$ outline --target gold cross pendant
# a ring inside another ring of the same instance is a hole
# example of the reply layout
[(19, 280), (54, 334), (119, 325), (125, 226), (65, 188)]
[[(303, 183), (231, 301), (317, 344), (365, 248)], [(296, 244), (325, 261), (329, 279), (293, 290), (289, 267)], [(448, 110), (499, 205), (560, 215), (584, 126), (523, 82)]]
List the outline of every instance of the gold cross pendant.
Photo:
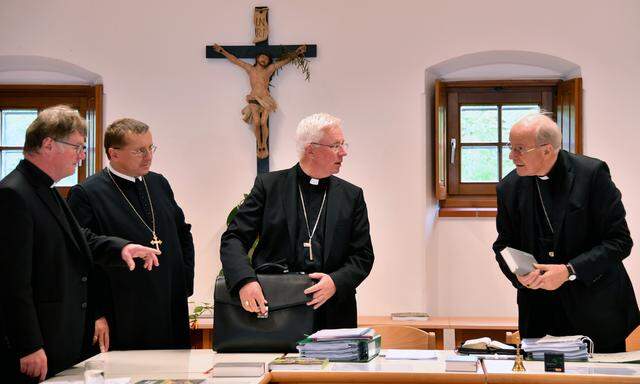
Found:
[(151, 241), (150, 242), (151, 245), (155, 246), (156, 250), (160, 251), (159, 247), (163, 242), (159, 239), (155, 233), (153, 233), (153, 240)]
[(308, 241), (310, 242), (303, 242), (303, 247), (308, 248), (309, 248), (309, 257), (312, 262), (313, 260), (313, 255), (312, 251), (311, 240)]

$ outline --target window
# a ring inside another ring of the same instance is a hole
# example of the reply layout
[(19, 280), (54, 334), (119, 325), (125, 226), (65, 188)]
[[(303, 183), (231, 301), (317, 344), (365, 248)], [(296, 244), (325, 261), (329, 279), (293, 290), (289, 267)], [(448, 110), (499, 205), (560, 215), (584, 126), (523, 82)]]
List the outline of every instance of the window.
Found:
[(102, 126), (98, 124), (101, 120), (102, 86), (41, 85), (0, 85), (0, 179), (4, 177), (11, 172), (23, 157), (22, 149), (24, 144), (26, 129), (37, 116), (38, 112), (48, 107), (60, 104), (64, 104), (76, 109), (81, 115), (87, 119), (88, 128), (87, 143), (87, 158), (77, 170), (75, 174), (61, 180), (56, 184), (65, 196), (69, 188), (101, 168), (101, 162), (102, 152), (101, 148)]
[(524, 115), (542, 110), (552, 112), (563, 132), (563, 148), (575, 152), (581, 152), (580, 107), (579, 103), (581, 86), (580, 78), (565, 82), (556, 80), (436, 82), (435, 107), (435, 184), (436, 196), (440, 201), (440, 216), (495, 216), (495, 185), (515, 167), (509, 158), (509, 132), (513, 124)]

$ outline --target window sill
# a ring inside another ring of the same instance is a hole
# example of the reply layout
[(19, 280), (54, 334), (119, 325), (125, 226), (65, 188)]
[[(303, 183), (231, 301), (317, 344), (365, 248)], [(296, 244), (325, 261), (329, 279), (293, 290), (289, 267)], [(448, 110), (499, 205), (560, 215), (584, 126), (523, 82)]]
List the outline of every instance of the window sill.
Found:
[(451, 196), (446, 199), (440, 201), (439, 217), (496, 217), (497, 213), (497, 202), (495, 196), (487, 195), (460, 195), (456, 196)]
[(497, 213), (497, 208), (440, 208), (438, 215), (440, 217), (496, 217)]

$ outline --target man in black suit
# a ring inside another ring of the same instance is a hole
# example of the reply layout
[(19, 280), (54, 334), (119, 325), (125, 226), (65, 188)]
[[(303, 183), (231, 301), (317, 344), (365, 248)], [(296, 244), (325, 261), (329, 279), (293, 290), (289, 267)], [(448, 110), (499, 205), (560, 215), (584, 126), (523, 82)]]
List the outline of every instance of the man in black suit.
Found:
[(101, 352), (108, 350), (111, 342), (113, 349), (127, 350), (140, 349), (167, 349), (190, 348), (188, 308), (187, 300), (193, 291), (194, 265), (194, 248), (190, 224), (186, 223), (184, 213), (175, 200), (171, 186), (163, 175), (150, 171), (156, 147), (149, 126), (135, 119), (125, 118), (116, 120), (107, 127), (104, 139), (105, 150), (109, 159), (107, 167), (71, 189), (68, 198), (69, 206), (80, 224), (97, 234), (123, 237), (144, 244), (155, 244), (163, 253), (163, 264), (150, 272), (145, 271), (105, 270), (97, 267), (91, 277), (90, 292), (95, 293), (92, 308), (96, 319), (95, 326)]
[[(510, 133), (511, 158), (517, 168), (497, 185), (498, 213), (496, 220), (498, 235), (493, 247), (500, 268), (517, 289), (519, 312), (519, 330), (523, 338), (540, 337), (547, 335), (587, 335), (593, 340), (596, 352), (619, 352), (625, 350), (625, 337), (640, 324), (640, 314), (631, 282), (622, 261), (629, 255), (633, 245), (627, 225), (620, 192), (611, 179), (608, 166), (598, 159), (572, 154), (560, 149), (562, 139), (560, 130), (553, 120), (542, 114), (527, 115), (514, 125)], [(507, 246), (522, 250), (534, 255), (538, 263), (533, 272), (523, 276), (517, 276), (511, 273), (500, 253)]]
[(86, 314), (88, 277), (93, 261), (116, 267), (135, 269), (134, 257), (142, 258), (147, 269), (158, 265), (157, 251), (114, 237), (97, 236), (79, 226), (65, 202), (53, 187), (54, 183), (74, 173), (77, 163), (85, 158), (86, 124), (77, 111), (65, 106), (58, 106), (43, 110), (27, 130), (24, 148), (24, 160), (0, 182), (0, 287), (1, 294), (0, 309), (0, 376), (9, 382), (26, 382), (42, 380), (78, 362), (83, 358), (92, 338), (93, 322)]
[[(228, 286), (233, 291), (238, 292), (244, 309), (251, 312), (265, 313), (267, 304), (253, 268), (266, 263), (286, 264), (291, 271), (303, 271), (318, 282), (304, 292), (313, 296), (307, 304), (315, 309), (315, 329), (353, 327), (357, 326), (356, 288), (369, 274), (374, 260), (367, 211), (362, 189), (332, 175), (338, 173), (347, 149), (339, 119), (327, 114), (314, 114), (302, 120), (297, 127), (296, 140), (300, 161), (293, 168), (260, 175), (256, 178), (254, 186), (221, 239), (221, 259)], [(250, 263), (247, 253), (258, 236), (259, 241)]]

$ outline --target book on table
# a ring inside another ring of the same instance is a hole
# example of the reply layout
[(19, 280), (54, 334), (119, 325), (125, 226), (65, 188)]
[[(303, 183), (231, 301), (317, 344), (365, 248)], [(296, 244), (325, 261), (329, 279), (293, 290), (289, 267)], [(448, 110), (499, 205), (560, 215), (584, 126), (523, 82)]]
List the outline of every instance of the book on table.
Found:
[(445, 371), (450, 372), (477, 372), (478, 358), (475, 356), (452, 355), (447, 357), (445, 361)]
[(328, 365), (328, 359), (321, 359), (305, 357), (283, 356), (284, 357), (279, 357), (270, 362), (268, 365), (270, 371), (291, 370), (321, 370)]
[(467, 340), (459, 347), (457, 351), (459, 354), (476, 355), (494, 354), (505, 355), (516, 355), (516, 349), (513, 345), (506, 344), (496, 340), (493, 340), (488, 337), (483, 337), (481, 338)]
[(211, 373), (212, 377), (258, 377), (265, 374), (265, 364), (261, 362), (219, 362), (213, 365)]
[(429, 319), (429, 315), (427, 313), (423, 312), (398, 312), (394, 313), (391, 313), (391, 316), (392, 320), (397, 321), (425, 321)]

